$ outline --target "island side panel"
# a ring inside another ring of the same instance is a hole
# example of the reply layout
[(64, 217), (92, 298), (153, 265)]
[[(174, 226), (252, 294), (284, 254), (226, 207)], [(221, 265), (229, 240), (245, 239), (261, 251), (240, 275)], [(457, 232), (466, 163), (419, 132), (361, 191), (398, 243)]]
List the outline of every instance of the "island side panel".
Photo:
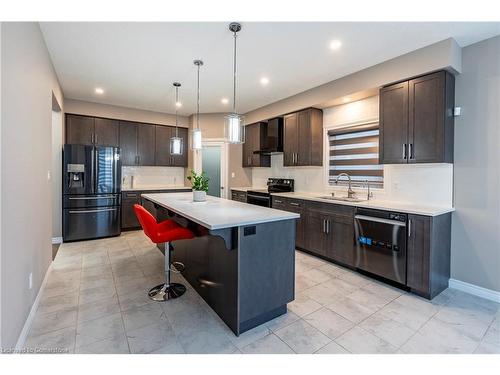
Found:
[(295, 219), (239, 227), (239, 234), (239, 318), (239, 334), (272, 319), (286, 312), (286, 304), (294, 300), (295, 260)]

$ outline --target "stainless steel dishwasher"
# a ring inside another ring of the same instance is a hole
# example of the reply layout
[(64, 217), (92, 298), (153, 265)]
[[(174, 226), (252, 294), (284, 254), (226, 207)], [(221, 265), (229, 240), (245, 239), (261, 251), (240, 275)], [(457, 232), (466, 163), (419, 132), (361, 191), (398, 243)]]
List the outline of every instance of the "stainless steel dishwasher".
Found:
[(402, 284), (406, 284), (406, 256), (407, 224), (407, 215), (395, 212), (358, 208), (355, 215), (355, 239), (356, 243), (355, 266), (360, 269), (396, 282)]

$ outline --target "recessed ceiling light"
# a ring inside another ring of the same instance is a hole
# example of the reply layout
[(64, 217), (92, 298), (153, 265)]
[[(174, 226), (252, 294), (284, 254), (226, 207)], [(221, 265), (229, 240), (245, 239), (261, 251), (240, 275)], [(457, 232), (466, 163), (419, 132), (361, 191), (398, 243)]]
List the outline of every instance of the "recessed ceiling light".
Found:
[(101, 95), (105, 92), (104, 91), (103, 89), (98, 87), (99, 88), (95, 88), (95, 93), (99, 95)]
[(339, 40), (332, 40), (329, 46), (331, 50), (338, 50), (342, 46), (342, 42)]
[(269, 83), (269, 79), (266, 77), (262, 77), (260, 80), (261, 85), (265, 86)]
[(221, 103), (226, 105), (227, 103), (228, 105), (229, 101), (227, 98), (222, 98), (221, 101)]
[(179, 101), (178, 100), (175, 104), (176, 107), (178, 108), (182, 107), (182, 103)]

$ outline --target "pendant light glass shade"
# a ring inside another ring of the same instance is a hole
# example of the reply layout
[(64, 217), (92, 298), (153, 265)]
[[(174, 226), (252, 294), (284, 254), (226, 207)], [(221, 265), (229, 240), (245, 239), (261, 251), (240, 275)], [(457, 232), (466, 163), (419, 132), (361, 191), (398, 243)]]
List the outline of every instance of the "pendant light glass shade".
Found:
[(182, 155), (184, 147), (183, 143), (183, 139), (178, 136), (178, 114), (177, 110), (179, 101), (179, 95), (178, 91), (181, 84), (177, 82), (174, 82), (173, 84), (175, 88), (175, 104), (176, 112), (175, 110), (176, 121), (175, 130), (175, 134), (174, 136), (170, 138), (170, 154), (173, 155)]
[(245, 142), (245, 132), (244, 117), (239, 115), (235, 113), (225, 116), (225, 138), (228, 143), (237, 144)]
[(233, 34), (234, 38), (233, 71), (233, 112), (225, 117), (225, 124), (224, 129), (225, 138), (228, 143), (236, 144), (240, 144), (245, 142), (245, 134), (244, 117), (236, 113), (236, 65), (237, 51), (236, 46), (237, 38), (237, 34), (241, 29), (241, 25), (238, 23), (232, 23), (229, 25), (229, 29)]
[(173, 155), (182, 155), (183, 153), (183, 139), (179, 137), (172, 137), (170, 140), (170, 154)]
[(194, 129), (192, 132), (191, 137), (192, 143), (191, 148), (194, 150), (201, 150), (202, 148), (202, 137), (201, 130), (199, 129)]
[(200, 68), (203, 64), (203, 60), (194, 60), (194, 65), (197, 66), (197, 107), (196, 122), (196, 126), (193, 125), (193, 130), (191, 133), (191, 148), (194, 150), (202, 150), (202, 135), (201, 130), (199, 124), (199, 119), (200, 115), (199, 111), (200, 101)]

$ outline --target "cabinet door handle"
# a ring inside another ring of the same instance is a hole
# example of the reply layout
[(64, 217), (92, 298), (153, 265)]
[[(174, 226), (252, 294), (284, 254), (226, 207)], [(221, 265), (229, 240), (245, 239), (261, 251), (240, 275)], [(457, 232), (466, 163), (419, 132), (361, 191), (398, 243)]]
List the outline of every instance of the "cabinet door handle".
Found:
[(407, 146), (404, 142), (403, 147), (403, 159), (406, 160), (407, 158), (407, 153), (406, 148)]
[(296, 153), (296, 164), (300, 163), (299, 162), (299, 155), (300, 154)]
[(411, 142), (409, 145), (409, 159), (413, 159), (414, 158), (413, 155), (413, 145)]
[(95, 137), (94, 142), (96, 144), (98, 144), (98, 134), (95, 134), (94, 139)]
[(326, 221), (327, 220), (323, 219), (323, 233), (327, 234), (326, 233)]
[(411, 224), (412, 222), (410, 218), (408, 221), (408, 237), (411, 237)]

